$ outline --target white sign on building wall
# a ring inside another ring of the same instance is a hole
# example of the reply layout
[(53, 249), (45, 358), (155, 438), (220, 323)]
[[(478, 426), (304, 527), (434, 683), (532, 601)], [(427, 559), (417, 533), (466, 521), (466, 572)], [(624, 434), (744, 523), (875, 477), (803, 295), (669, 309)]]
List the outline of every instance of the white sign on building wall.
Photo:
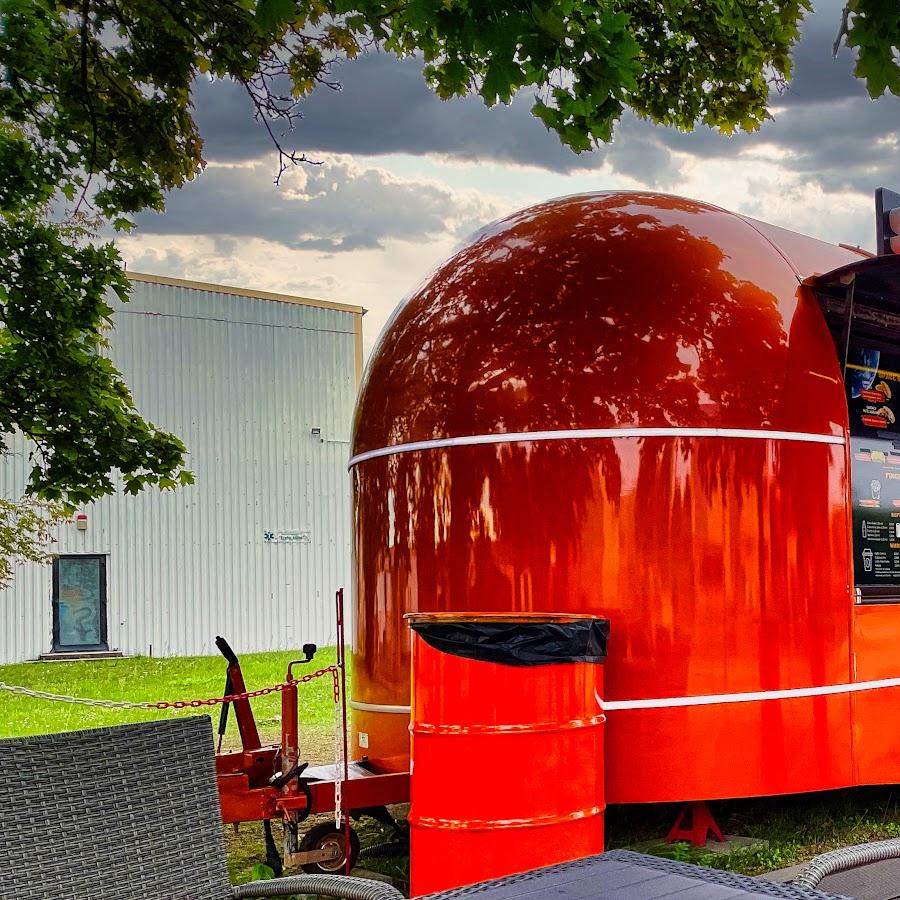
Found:
[(263, 532), (263, 539), (264, 543), (297, 544), (307, 544), (311, 543), (311, 536), (309, 530), (297, 530), (275, 531), (267, 530)]

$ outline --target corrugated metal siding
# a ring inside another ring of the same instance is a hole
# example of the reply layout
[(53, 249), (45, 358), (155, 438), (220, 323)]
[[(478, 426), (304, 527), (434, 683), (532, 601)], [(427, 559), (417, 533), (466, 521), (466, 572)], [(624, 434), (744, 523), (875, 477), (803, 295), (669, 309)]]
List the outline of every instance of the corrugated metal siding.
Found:
[[(214, 635), (223, 634), (241, 651), (293, 648), (310, 641), (322, 644), (334, 641), (333, 593), (337, 587), (350, 587), (350, 495), (346, 466), (352, 410), (356, 390), (354, 313), (157, 284), (134, 282), (131, 302), (116, 312), (110, 352), (132, 390), (138, 410), (152, 422), (179, 435), (187, 444), (197, 485), (168, 492), (106, 498), (88, 508), (88, 531), (79, 533), (72, 523), (59, 528), (58, 553), (107, 553), (109, 647), (130, 654), (172, 655), (214, 653)], [(51, 648), (50, 569), (26, 565), (12, 587), (0, 593), (0, 662), (33, 658)], [(18, 496), (27, 470), (26, 450), (21, 443), (0, 466), (0, 488), (6, 496)], [(310, 530), (310, 544), (266, 544), (264, 531)]]
[[(22, 648), (49, 647), (52, 629), (50, 600), (51, 592), (51, 575), (49, 567), (26, 565), (18, 568), (13, 589), (0, 591), (0, 661), (14, 661), (25, 658)], [(28, 466), (26, 444), (20, 437), (12, 438), (8, 455), (0, 461), (0, 489), (5, 497), (19, 498), (22, 494), (30, 466)]]

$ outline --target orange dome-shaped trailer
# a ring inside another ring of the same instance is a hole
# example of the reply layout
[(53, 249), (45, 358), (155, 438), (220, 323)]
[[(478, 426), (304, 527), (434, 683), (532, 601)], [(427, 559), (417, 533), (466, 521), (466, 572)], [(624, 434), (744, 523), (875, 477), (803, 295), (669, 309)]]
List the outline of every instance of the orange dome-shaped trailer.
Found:
[(378, 341), (361, 388), (353, 436), (356, 602), (352, 700), (355, 754), (401, 769), (408, 764), (410, 638), (402, 616), (411, 612), (555, 612), (601, 615), (611, 622), (605, 674), (607, 802), (676, 801), (789, 793), (900, 780), (900, 726), (891, 726), (900, 705), (899, 606), (900, 540), (900, 427), (891, 408), (900, 410), (900, 329), (888, 321), (898, 278), (893, 259), (872, 259), (690, 200), (648, 193), (604, 193), (563, 198), (519, 212), (479, 232), (402, 304)]

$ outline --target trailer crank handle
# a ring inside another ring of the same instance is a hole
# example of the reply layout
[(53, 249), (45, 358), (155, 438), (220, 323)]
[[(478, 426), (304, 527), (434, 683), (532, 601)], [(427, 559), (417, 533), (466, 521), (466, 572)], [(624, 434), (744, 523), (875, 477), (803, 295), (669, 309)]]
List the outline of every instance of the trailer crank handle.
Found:
[(309, 764), (308, 762), (295, 765), (288, 773), (278, 773), (271, 778), (269, 782), (271, 786), (281, 789), (285, 786), (293, 779), (299, 777)]
[(300, 665), (307, 664), (313, 660), (314, 656), (318, 649), (316, 644), (308, 643), (303, 645), (302, 650), (304, 657), (302, 660), (294, 660), (289, 663), (287, 671), (287, 677), (290, 681), (293, 677), (292, 667), (295, 665)]

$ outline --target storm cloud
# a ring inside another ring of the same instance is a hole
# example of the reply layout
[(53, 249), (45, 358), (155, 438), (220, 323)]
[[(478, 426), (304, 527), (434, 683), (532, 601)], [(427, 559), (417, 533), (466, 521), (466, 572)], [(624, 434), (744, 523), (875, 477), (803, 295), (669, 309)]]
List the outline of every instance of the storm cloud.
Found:
[(141, 234), (195, 234), (259, 238), (292, 248), (333, 252), (378, 248), (387, 240), (425, 242), (440, 234), (465, 235), (496, 213), (495, 208), (472, 192), (455, 192), (430, 181), (398, 178), (378, 168), (363, 168), (347, 160), (332, 160), (323, 165), (303, 167), (286, 173), (279, 188), (272, 185), (273, 164), (271, 156), (260, 162), (241, 166), (222, 165), (210, 166), (202, 176), (169, 196), (165, 214), (144, 213), (136, 219)]
[[(422, 62), (414, 57), (401, 60), (384, 53), (372, 53), (335, 67), (334, 76), (341, 81), (341, 90), (320, 86), (299, 106), (302, 116), (294, 131), (284, 136), (286, 144), (313, 155), (336, 153), (372, 156), (398, 153), (444, 155), (467, 161), (486, 159), (564, 171), (596, 165), (592, 154), (576, 155), (529, 112), (534, 98), (524, 91), (510, 105), (487, 108), (479, 97), (442, 101), (428, 88), (422, 73)], [(272, 144), (263, 127), (252, 119), (252, 108), (241, 87), (232, 83), (200, 81), (194, 89), (195, 114), (205, 143), (204, 154), (209, 160), (238, 161), (254, 159), (271, 152)]]

